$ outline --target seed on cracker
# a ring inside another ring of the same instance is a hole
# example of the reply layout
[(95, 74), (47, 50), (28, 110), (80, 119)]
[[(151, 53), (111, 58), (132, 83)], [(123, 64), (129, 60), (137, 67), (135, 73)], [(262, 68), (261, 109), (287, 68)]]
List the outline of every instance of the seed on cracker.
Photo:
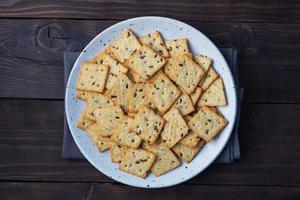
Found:
[(94, 63), (88, 62), (86, 62), (82, 64), (78, 78), (76, 88), (79, 90), (84, 90), (98, 92), (102, 93), (105, 87), (106, 82), (109, 71), (109, 67), (106, 65), (99, 65)]
[(127, 59), (135, 52), (141, 47), (141, 45), (139, 41), (132, 31), (131, 29), (126, 29), (126, 30), (122, 32), (120, 36), (111, 44), (110, 45), (106, 52), (114, 57), (120, 62), (122, 63)]
[(124, 116), (122, 109), (118, 106), (105, 106), (107, 107), (98, 108), (94, 109), (94, 112), (93, 112), (97, 122), (99, 125), (104, 135), (105, 134), (107, 136), (112, 135), (114, 130), (115, 130), (122, 121)]
[(177, 108), (173, 108), (169, 111), (163, 116), (166, 121), (166, 123), (162, 132), (161, 135), (162, 138), (164, 143), (166, 143), (169, 148), (171, 148), (178, 143), (181, 139), (185, 137), (188, 133), (189, 128)]
[(165, 45), (164, 41), (161, 36), (160, 32), (156, 32), (158, 31), (151, 33), (140, 37), (139, 39), (143, 45), (147, 45), (160, 55), (164, 57), (169, 57), (169, 53)]
[(173, 84), (163, 72), (158, 72), (156, 75), (149, 80), (149, 86), (146, 93), (148, 97), (152, 103), (162, 114), (166, 112), (173, 104), (179, 97), (181, 95), (181, 91)]
[(128, 149), (126, 152), (126, 153), (120, 164), (119, 169), (139, 177), (144, 178), (146, 177), (147, 173), (151, 168), (155, 160), (155, 156), (154, 154), (144, 150), (140, 149)]
[(184, 90), (189, 94), (192, 94), (198, 85), (204, 74), (203, 68), (197, 64), (194, 60), (187, 55), (184, 54), (176, 57), (176, 62), (172, 67), (168, 68), (165, 69), (165, 71), (166, 75)]
[(149, 78), (155, 74), (159, 69), (163, 67), (166, 62), (166, 60), (161, 56), (154, 51), (149, 47), (145, 45), (144, 45), (134, 53), (125, 61), (124, 65), (128, 67), (135, 72), (141, 76), (145, 80)]
[(134, 127), (136, 131), (136, 132), (143, 140), (148, 142), (149, 144), (153, 144), (159, 136), (164, 125), (164, 119), (157, 114), (151, 109), (146, 106), (143, 106), (135, 117), (134, 123)]
[(184, 39), (177, 39), (165, 41), (166, 46), (171, 56), (174, 55), (189, 53), (188, 43), (187, 39), (183, 38)]
[(223, 82), (221, 78), (218, 78), (201, 96), (198, 102), (198, 106), (223, 106), (227, 105), (226, 95), (225, 94)]
[(227, 125), (228, 121), (224, 118), (211, 110), (208, 107), (204, 106), (200, 107), (199, 111), (196, 113), (188, 123), (190, 128), (203, 139), (207, 142), (209, 142)]

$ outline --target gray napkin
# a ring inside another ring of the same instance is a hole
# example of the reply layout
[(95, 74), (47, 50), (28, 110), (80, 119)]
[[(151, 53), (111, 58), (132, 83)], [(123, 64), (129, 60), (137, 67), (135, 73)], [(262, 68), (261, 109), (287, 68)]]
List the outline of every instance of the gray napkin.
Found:
[[(215, 163), (231, 163), (236, 159), (240, 158), (240, 150), (238, 138), (238, 127), (240, 115), (240, 110), (243, 94), (243, 89), (239, 88), (238, 78), (237, 57), (237, 51), (231, 48), (224, 49), (220, 49), (228, 63), (234, 76), (237, 88), (236, 88), (238, 96), (238, 107), (236, 123), (233, 130), (232, 134), (226, 146), (222, 152), (215, 161)], [(78, 148), (74, 141), (69, 129), (66, 119), (64, 121), (64, 134), (63, 138), (62, 159), (84, 159), (84, 157)], [(64, 52), (64, 72), (65, 86), (66, 88), (67, 81), (72, 68), (79, 54), (78, 52)]]

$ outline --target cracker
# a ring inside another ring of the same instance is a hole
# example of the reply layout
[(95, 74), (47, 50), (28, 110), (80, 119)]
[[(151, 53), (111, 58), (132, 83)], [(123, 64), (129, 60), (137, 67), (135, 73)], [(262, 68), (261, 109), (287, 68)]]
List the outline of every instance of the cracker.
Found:
[(126, 153), (120, 164), (119, 169), (139, 177), (144, 178), (146, 177), (147, 173), (151, 168), (155, 160), (155, 156), (154, 154), (144, 150), (140, 149), (128, 149), (126, 152)]
[(194, 107), (194, 105), (190, 98), (188, 94), (184, 93), (182, 93), (180, 97), (177, 100), (173, 106), (174, 107), (176, 107), (180, 112), (182, 116), (185, 116), (189, 114), (195, 110)]
[(194, 56), (194, 58), (195, 62), (201, 66), (204, 70), (205, 72), (208, 71), (209, 67), (211, 66), (212, 60), (209, 58), (203, 55), (196, 55), (198, 56)]
[(128, 93), (130, 92), (130, 88), (132, 87), (132, 83), (128, 77), (124, 74), (120, 74), (119, 78), (114, 84), (110, 91), (109, 91), (107, 95), (111, 98), (114, 104), (117, 105), (121, 106), (124, 111), (127, 112), (128, 112), (128, 105), (129, 101), (128, 97), (129, 97)]
[(151, 169), (151, 171), (155, 176), (159, 176), (175, 168), (180, 165), (180, 161), (179, 161), (174, 153), (169, 149), (165, 143), (160, 143), (160, 144), (156, 146), (157, 147), (150, 150), (150, 151), (156, 155), (156, 159)]
[(153, 144), (156, 140), (160, 134), (164, 125), (164, 119), (157, 114), (152, 110), (146, 106), (143, 106), (135, 117), (134, 123), (134, 127), (137, 133), (143, 140), (148, 142), (149, 144)]
[(119, 77), (120, 74), (123, 73), (127, 73), (128, 69), (129, 68), (124, 67), (121, 63), (114, 59), (104, 52), (101, 52), (93, 58), (92, 61), (98, 64), (101, 64), (106, 65), (110, 67), (109, 73), (107, 78), (106, 87), (107, 89), (111, 89), (114, 84)]
[(110, 150), (111, 158), (112, 162), (119, 163), (121, 162), (125, 155), (128, 148), (127, 148), (124, 146), (122, 146), (114, 142), (111, 142)]
[(164, 41), (161, 36), (160, 32), (156, 32), (158, 31), (151, 33), (140, 37), (139, 39), (142, 44), (145, 45), (149, 46), (151, 48), (160, 55), (164, 57), (169, 57), (169, 53), (165, 45)]
[(89, 119), (85, 116), (85, 112), (84, 114), (83, 112), (79, 119), (77, 123), (77, 128), (79, 128), (83, 130), (87, 130), (89, 126), (90, 127), (92, 124), (96, 123), (95, 122)]
[(198, 144), (201, 139), (201, 137), (197, 134), (191, 130), (189, 130), (187, 135), (181, 140), (178, 142), (192, 148), (196, 146)]
[(204, 74), (202, 67), (198, 65), (195, 61), (187, 55), (183, 55), (177, 56), (176, 59), (177, 59), (175, 65), (172, 66), (172, 68), (166, 68), (165, 71), (166, 75), (171, 79), (184, 90), (189, 94), (192, 94), (198, 85)]
[(170, 40), (165, 42), (167, 48), (171, 56), (174, 55), (189, 53), (189, 50), (188, 43), (187, 39), (183, 38), (184, 39), (178, 39)]
[(190, 163), (197, 154), (200, 149), (201, 148), (202, 148), (205, 143), (203, 140), (199, 142), (196, 147), (192, 148), (180, 143), (179, 143), (172, 148), (172, 149), (181, 159), (187, 163)]
[(121, 108), (118, 106), (106, 106), (106, 107), (94, 109), (94, 115), (98, 124), (99, 124), (100, 128), (105, 136), (108, 136), (113, 134), (113, 132), (118, 126), (122, 122), (124, 115)]
[(134, 148), (137, 149), (140, 145), (142, 141), (142, 140), (135, 132), (127, 130), (120, 129), (116, 129), (118, 130), (114, 131), (113, 135), (111, 136), (111, 140), (119, 144), (130, 148)]
[(153, 106), (150, 100), (146, 95), (147, 86), (149, 86), (145, 83), (137, 83), (132, 86), (129, 93), (129, 104), (128, 108), (129, 112), (138, 112), (140, 108), (144, 105), (149, 107), (153, 107)]
[(163, 116), (166, 120), (167, 121), (161, 135), (162, 138), (164, 143), (166, 143), (169, 148), (171, 148), (175, 145), (183, 138), (188, 134), (189, 127), (187, 125), (185, 121), (178, 110), (179, 109), (173, 108), (170, 111)]
[(203, 105), (210, 106), (223, 106), (227, 105), (227, 102), (225, 94), (223, 82), (221, 78), (220, 78), (216, 80), (215, 81), (201, 96), (198, 102), (198, 106), (205, 106)]
[(159, 72), (152, 78), (151, 78), (149, 86), (146, 93), (148, 97), (153, 104), (160, 112), (161, 113), (165, 113), (173, 104), (179, 97), (181, 95), (181, 91), (171, 82), (163, 72)]
[(196, 105), (203, 91), (202, 88), (198, 87), (197, 87), (195, 91), (190, 95), (190, 97), (192, 101), (193, 105)]
[(109, 105), (113, 105), (113, 102), (106, 96), (102, 94), (96, 93), (92, 93), (94, 94), (88, 94), (87, 96), (86, 117), (88, 118), (95, 121), (96, 120), (93, 112), (95, 108), (109, 106)]
[(106, 65), (99, 65), (94, 63), (88, 62), (84, 62), (81, 67), (77, 82), (76, 88), (79, 90), (84, 90), (98, 92), (102, 93), (105, 87), (106, 82), (109, 71), (109, 67)]
[(149, 47), (145, 45), (144, 45), (139, 49), (131, 56), (125, 61), (124, 65), (125, 65), (132, 70), (139, 74), (142, 78), (146, 80), (155, 74), (159, 69), (163, 67), (166, 62), (166, 60), (161, 56), (154, 51)]
[(204, 106), (199, 108), (199, 110), (188, 123), (190, 128), (203, 139), (207, 142), (209, 142), (227, 125), (228, 121), (224, 118), (211, 110), (208, 107)]
[(114, 57), (120, 62), (122, 63), (127, 59), (135, 52), (141, 47), (141, 45), (139, 41), (131, 29), (126, 29), (126, 30), (122, 32), (118, 38), (108, 47), (106, 52), (110, 55)]
[(201, 86), (201, 87), (204, 91), (209, 88), (209, 87), (219, 76), (216, 72), (213, 67), (210, 67), (207, 72), (205, 76), (199, 85)]
[(98, 138), (95, 143), (96, 146), (99, 151), (102, 152), (110, 148), (112, 144), (112, 143), (109, 137), (98, 137)]

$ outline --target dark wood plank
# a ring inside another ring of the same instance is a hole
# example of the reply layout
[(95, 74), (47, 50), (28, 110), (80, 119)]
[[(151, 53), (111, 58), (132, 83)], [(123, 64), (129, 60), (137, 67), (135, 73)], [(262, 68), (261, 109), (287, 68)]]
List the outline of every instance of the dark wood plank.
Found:
[(12, 199), (18, 199), (22, 200), (29, 199), (31, 200), (50, 199), (82, 200), (103, 199), (103, 197), (108, 200), (112, 199), (119, 200), (123, 199), (140, 200), (141, 198), (147, 200), (158, 199), (166, 199), (166, 197), (171, 200), (184, 199), (199, 199), (200, 196), (203, 200), (228, 199), (237, 199), (250, 200), (271, 199), (275, 200), (280, 199), (297, 199), (300, 195), (300, 187), (256, 186), (220, 186), (198, 185), (181, 185), (169, 188), (145, 190), (146, 189), (135, 188), (122, 185), (110, 184), (100, 184), (94, 183), (90, 184), (84, 183), (39, 183), (17, 182), (7, 182), (9, 183), (1, 182), (0, 187), (1, 199), (5, 200)]
[(300, 12), (300, 5), (298, 1), (287, 1), (279, 0), (268, 2), (247, 0), (247, 1), (230, 0), (204, 1), (199, 0), (195, 1), (189, 0), (183, 2), (179, 0), (170, 0), (162, 1), (158, 0), (146, 1), (137, 1), (133, 0), (119, 1), (108, 1), (106, 0), (92, 1), (77, 0), (65, 1), (54, 0), (50, 1), (40, 1), (8, 0), (0, 4), (1, 13), (0, 17), (5, 18), (25, 18), (67, 18), (90, 19), (126, 19), (143, 15), (144, 16), (166, 16), (183, 20), (216, 21), (248, 21), (271, 22), (291, 22), (300, 21), (300, 17), (298, 13)]
[[(65, 51), (79, 51), (97, 34), (118, 21), (76, 20), (13, 20), (0, 20), (0, 34), (2, 35), (0, 45), (0, 85), (3, 86), (0, 91), (0, 97), (22, 98), (64, 99), (63, 82), (63, 57), (62, 53)], [(297, 53), (300, 49), (300, 38), (298, 34), (300, 30), (300, 24), (255, 24), (249, 23), (245, 24), (216, 22), (214, 23), (190, 22), (189, 23), (200, 30), (212, 39), (216, 43), (218, 47), (234, 47), (239, 49), (239, 71), (241, 87), (245, 87), (247, 100), (251, 102), (300, 103), (300, 84), (298, 84), (298, 78), (300, 75), (300, 58)]]
[[(100, 182), (114, 182), (95, 170), (87, 161), (81, 161), (61, 160), (61, 151), (63, 128), (63, 101), (29, 100), (9, 100), (1, 99), (0, 104), (0, 148), (0, 181), (27, 181)], [(211, 166), (204, 172), (188, 182), (190, 184), (244, 185), (273, 185), (300, 186), (300, 160), (298, 159), (300, 155), (300, 140), (299, 135), (300, 105), (270, 104), (248, 104), (243, 107), (239, 134), (241, 147), (242, 158), (231, 164), (220, 164)]]

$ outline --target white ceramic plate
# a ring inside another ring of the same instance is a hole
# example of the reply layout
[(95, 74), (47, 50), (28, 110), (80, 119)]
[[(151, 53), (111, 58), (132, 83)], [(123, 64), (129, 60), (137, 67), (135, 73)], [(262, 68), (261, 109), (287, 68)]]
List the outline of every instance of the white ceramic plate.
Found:
[[(198, 30), (182, 22), (173, 19), (161, 17), (138, 17), (118, 23), (106, 29), (97, 36), (87, 45), (78, 58), (70, 75), (67, 86), (65, 100), (65, 104), (67, 119), (73, 137), (77, 145), (83, 154), (90, 163), (101, 172), (107, 176), (119, 182), (136, 187), (153, 188), (165, 187), (175, 185), (187, 181), (201, 172), (211, 164), (220, 153), (227, 142), (231, 134), (234, 125), (237, 107), (235, 86), (232, 74), (224, 58), (216, 46), (204, 35)], [(189, 164), (183, 163), (175, 169), (159, 177), (155, 177), (152, 173), (144, 179), (142, 179), (118, 170), (118, 164), (112, 163), (110, 157), (109, 152), (100, 153), (88, 138), (86, 134), (81, 130), (76, 128), (76, 124), (84, 108), (84, 103), (75, 98), (76, 91), (75, 86), (81, 63), (90, 59), (98, 52), (106, 47), (110, 43), (126, 28), (130, 28), (139, 36), (156, 31), (161, 32), (165, 40), (180, 38), (188, 38), (190, 47), (193, 54), (203, 54), (213, 59), (214, 67), (221, 76), (224, 81), (228, 103), (228, 106), (219, 108), (229, 123), (216, 139), (206, 145)]]

